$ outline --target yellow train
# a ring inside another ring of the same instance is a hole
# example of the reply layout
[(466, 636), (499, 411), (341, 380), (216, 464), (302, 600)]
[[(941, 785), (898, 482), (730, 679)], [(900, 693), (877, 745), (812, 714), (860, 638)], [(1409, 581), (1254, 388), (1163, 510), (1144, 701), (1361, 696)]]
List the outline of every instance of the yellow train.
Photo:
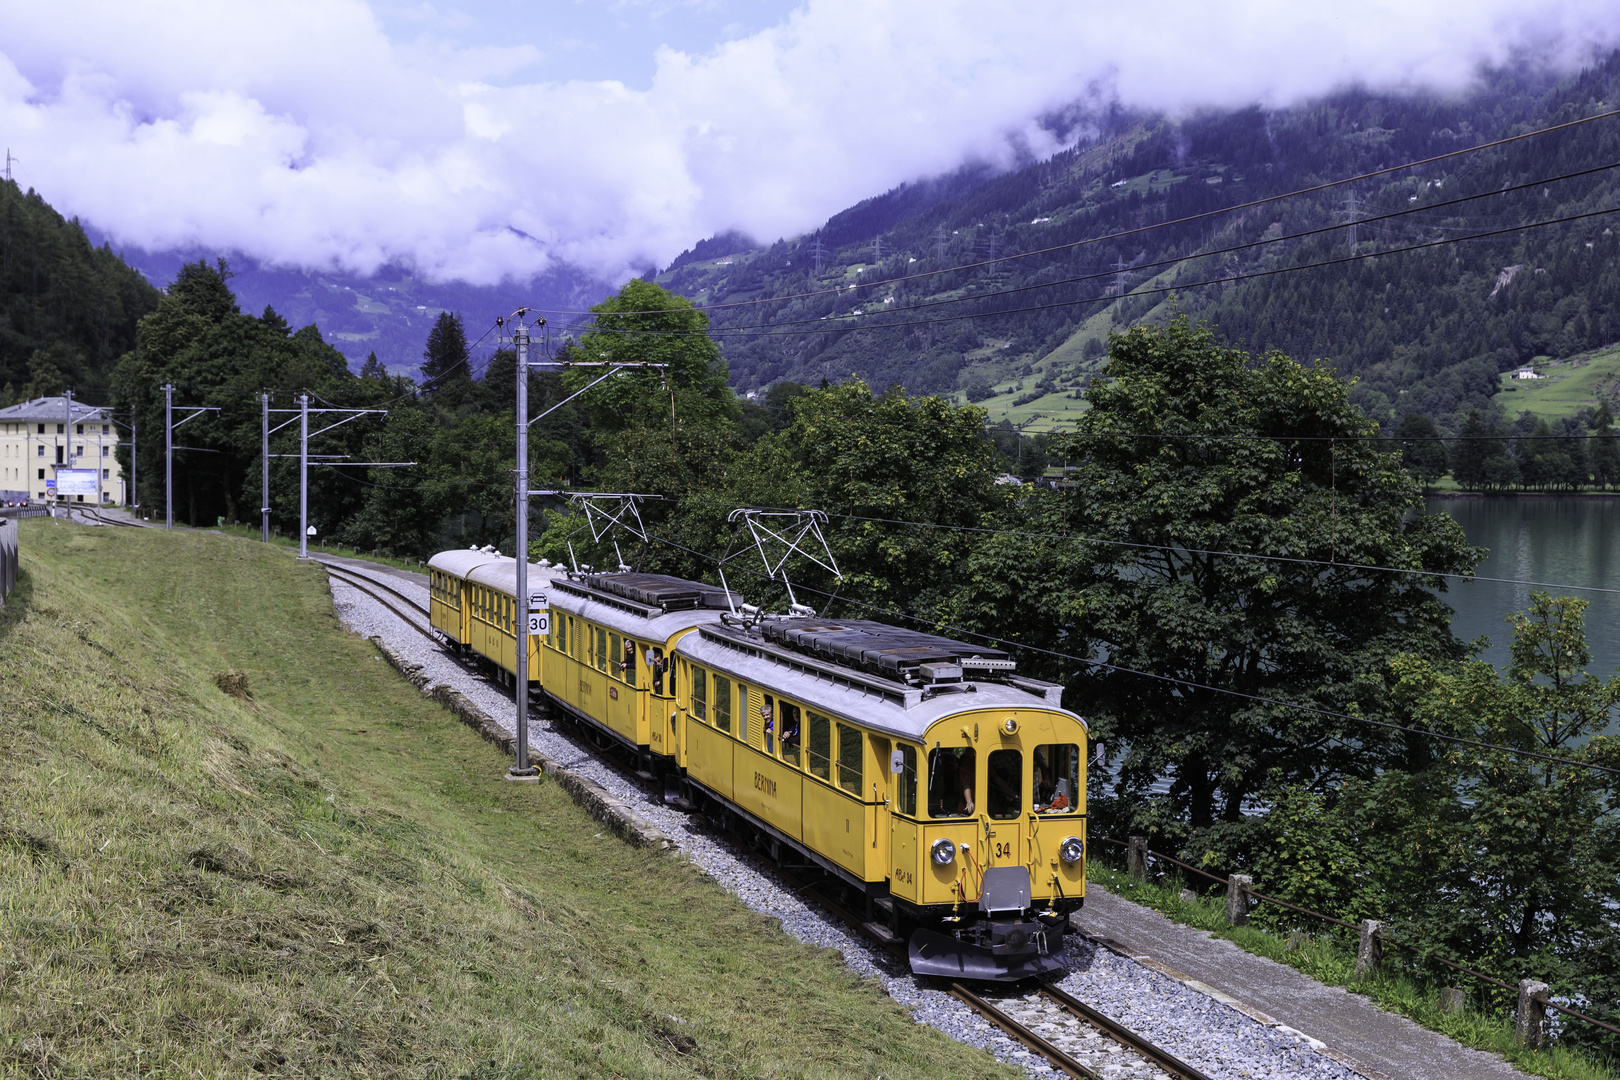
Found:
[[(742, 616), (742, 600), (714, 586), (653, 573), (561, 574), (531, 566), (531, 580), (547, 580), (548, 633), (531, 639), (532, 690), (607, 744), (632, 752), (644, 777), (662, 778), (667, 797), (725, 817), (754, 835), (775, 859), (813, 863), (865, 899), (871, 930), (909, 941), (911, 966), (918, 974), (1010, 981), (1055, 971), (1067, 914), (1081, 905), (1085, 895), (1087, 730), (1081, 718), (1059, 706), (1060, 687), (1020, 676), (1006, 652), (865, 620)], [(445, 551), (431, 560), (434, 623), (452, 647), (472, 652), (510, 679), (516, 649), (512, 561)]]

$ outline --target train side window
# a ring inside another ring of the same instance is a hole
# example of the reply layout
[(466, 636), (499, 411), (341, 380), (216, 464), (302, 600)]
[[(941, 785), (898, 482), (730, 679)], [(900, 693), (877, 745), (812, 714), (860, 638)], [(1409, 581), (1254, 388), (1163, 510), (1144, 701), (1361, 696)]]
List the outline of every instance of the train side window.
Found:
[(647, 652), (647, 663), (649, 667), (652, 691), (656, 694), (664, 695), (664, 661), (662, 649), (649, 648)]
[(707, 697), (707, 682), (705, 670), (695, 665), (690, 665), (690, 676), (692, 681), (691, 698), (692, 711), (699, 719), (708, 720)]
[(1037, 813), (1065, 813), (1075, 811), (1080, 780), (1080, 752), (1077, 744), (1044, 744), (1036, 747), (1033, 757), (1033, 810)]
[(623, 643), (623, 660), (622, 669), (624, 681), (631, 687), (635, 687), (637, 683), (637, 677), (636, 672), (637, 664), (638, 646), (634, 641), (627, 638)]
[(810, 773), (825, 780), (831, 780), (831, 724), (827, 718), (811, 711), (808, 715), (807, 769)]
[(608, 653), (609, 661), (609, 673), (615, 677), (622, 677), (623, 665), (622, 660), (623, 650), (620, 635), (610, 632)]
[[(731, 732), (731, 681), (717, 674), (713, 678), (713, 686), (714, 722), (716, 727), (725, 732)], [(698, 685), (694, 680), (694, 688)]]
[(558, 625), (562, 621), (561, 616), (547, 619), (547, 643), (554, 650), (557, 646)]
[(988, 757), (986, 796), (986, 807), (991, 818), (1003, 820), (1019, 817), (1021, 811), (1022, 777), (1022, 753), (1016, 749), (999, 749), (991, 752)]
[(902, 744), (899, 748), (902, 759), (902, 767), (896, 782), (896, 799), (898, 813), (909, 816), (916, 816), (917, 788), (917, 753), (914, 747)]
[(566, 655), (568, 651), (568, 618), (560, 615), (555, 621), (555, 630), (557, 637), (556, 647), (558, 651)]
[(595, 666), (602, 671), (607, 671), (608, 665), (608, 642), (606, 629), (597, 628), (595, 633), (596, 649)]
[(781, 755), (784, 760), (796, 766), (801, 765), (800, 734), (800, 708), (784, 700), (779, 703), (780, 714), (778, 728), (781, 746)]
[(748, 706), (748, 688), (739, 682), (737, 688), (736, 715), (738, 719), (738, 737), (756, 748), (762, 745), (759, 722), (752, 718)]
[(976, 771), (976, 753), (972, 747), (935, 748), (929, 755), (928, 788), (928, 810), (931, 817), (950, 817), (971, 816), (975, 811)]
[(862, 787), (863, 741), (861, 732), (857, 729), (840, 723), (836, 725), (838, 736), (838, 785), (860, 798)]
[(764, 695), (759, 706), (759, 726), (765, 752), (774, 756), (775, 752), (775, 727), (774, 704), (773, 698), (769, 695)]

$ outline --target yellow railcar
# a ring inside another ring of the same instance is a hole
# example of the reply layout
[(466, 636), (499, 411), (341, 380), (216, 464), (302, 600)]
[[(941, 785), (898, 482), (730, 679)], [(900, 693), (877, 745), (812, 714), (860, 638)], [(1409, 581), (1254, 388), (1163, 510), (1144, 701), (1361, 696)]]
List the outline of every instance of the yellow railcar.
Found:
[[(516, 559), (474, 550), (441, 552), (429, 559), (430, 595), (430, 622), (453, 652), (473, 654), (502, 685), (512, 686), (515, 680), (519, 630), (526, 624), (516, 594)], [(525, 635), (529, 651), (528, 670), (531, 686), (540, 680), (542, 652), (539, 635)], [(550, 568), (530, 563), (527, 571), (530, 594), (545, 594), (550, 584)]]
[(1084, 903), (1087, 733), (1083, 719), (1059, 706), (1061, 687), (1018, 676), (1002, 651), (871, 622), (795, 618), (702, 626), (677, 643), (676, 743), (690, 801), (716, 801), (760, 833), (774, 850), (789, 847), (858, 890), (897, 936), (909, 934), (912, 966), (917, 973), (1013, 981), (1060, 968), (1057, 955), (1067, 914)]
[(430, 599), (429, 606), (431, 627), (440, 633), (454, 650), (460, 651), (467, 645), (470, 634), (469, 607), (466, 594), (468, 574), (478, 567), (499, 560), (499, 556), (476, 549), (443, 551), (434, 555), (428, 562)]
[(645, 772), (673, 777), (677, 769), (674, 716), (677, 676), (668, 666), (675, 643), (699, 626), (717, 622), (730, 605), (723, 589), (669, 575), (625, 573), (575, 575), (554, 580), (549, 591), (551, 618), (543, 652), (542, 687), (553, 704), (602, 736), (635, 752)]

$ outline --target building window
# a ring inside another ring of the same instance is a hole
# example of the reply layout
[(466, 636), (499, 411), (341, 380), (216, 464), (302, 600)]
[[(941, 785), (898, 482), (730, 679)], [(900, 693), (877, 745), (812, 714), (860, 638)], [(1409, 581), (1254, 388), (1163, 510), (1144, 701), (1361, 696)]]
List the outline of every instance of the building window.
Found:
[(65, 434), (65, 424), (56, 424), (56, 434)]
[(110, 432), (110, 426), (107, 424), (102, 424), (102, 435), (108, 435)]
[(84, 425), (79, 423), (76, 427), (76, 434), (80, 435), (84, 435)]
[(101, 449), (101, 456), (105, 458), (106, 457), (110, 456), (110, 446), (103, 445)]
[(38, 479), (42, 480), (45, 479), (45, 471), (42, 467), (38, 471)]
[(102, 471), (102, 479), (105, 480), (110, 479), (110, 469), (104, 468)]
[(41, 457), (45, 457), (45, 448), (43, 444), (40, 444), (37, 448), (37, 456)]
[(41, 435), (45, 434), (46, 432), (45, 424), (41, 423), (37, 425), (37, 433)]

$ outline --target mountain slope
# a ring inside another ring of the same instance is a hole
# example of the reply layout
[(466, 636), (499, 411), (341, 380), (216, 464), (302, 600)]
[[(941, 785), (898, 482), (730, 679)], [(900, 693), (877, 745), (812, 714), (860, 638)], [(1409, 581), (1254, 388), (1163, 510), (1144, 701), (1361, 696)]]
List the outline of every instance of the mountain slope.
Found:
[[(1092, 137), (1054, 158), (930, 199), (908, 186), (850, 209), (805, 237), (719, 258), (679, 260), (659, 281), (709, 306), (739, 388), (859, 374), (878, 384), (983, 396), (1010, 378), (1032, 392), (1073, 392), (1098, 368), (1107, 330), (1177, 310), (1215, 322), (1227, 337), (1253, 350), (1279, 348), (1304, 358), (1324, 358), (1363, 380), (1357, 398), (1382, 421), (1415, 409), (1441, 418), (1490, 403), (1501, 372), (1543, 356), (1564, 357), (1620, 339), (1620, 276), (1609, 218), (1600, 217), (1398, 254), (1394, 250), (1618, 206), (1620, 117), (1227, 214), (1169, 223), (1603, 112), (1620, 102), (1620, 60), (1614, 58), (1561, 82), (1523, 70), (1492, 73), (1467, 97), (1383, 96), (1356, 89), (1290, 109), (1211, 112), (1180, 120), (1118, 111), (1088, 118)], [(1531, 183), (1535, 186), (1454, 205), (1437, 204)], [(940, 272), (1009, 255), (1044, 251), (1024, 258)], [(1205, 287), (1199, 282), (1292, 270)], [(1555, 182), (1548, 178), (1595, 168), (1588, 176)], [(1120, 292), (1176, 289), (1132, 297)]]

